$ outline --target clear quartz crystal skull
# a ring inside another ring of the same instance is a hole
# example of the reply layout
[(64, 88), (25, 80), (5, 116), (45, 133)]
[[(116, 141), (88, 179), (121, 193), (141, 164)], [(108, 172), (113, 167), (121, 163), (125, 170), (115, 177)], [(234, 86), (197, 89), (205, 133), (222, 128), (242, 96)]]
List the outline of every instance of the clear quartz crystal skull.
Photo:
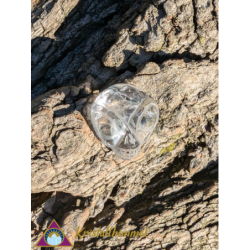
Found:
[(141, 147), (147, 140), (153, 131), (159, 119), (159, 110), (157, 104), (152, 98), (142, 91), (128, 84), (116, 84), (103, 91), (96, 99), (91, 108), (91, 118), (94, 129), (99, 138), (106, 146), (111, 148), (121, 159), (128, 160), (134, 158), (139, 152)]

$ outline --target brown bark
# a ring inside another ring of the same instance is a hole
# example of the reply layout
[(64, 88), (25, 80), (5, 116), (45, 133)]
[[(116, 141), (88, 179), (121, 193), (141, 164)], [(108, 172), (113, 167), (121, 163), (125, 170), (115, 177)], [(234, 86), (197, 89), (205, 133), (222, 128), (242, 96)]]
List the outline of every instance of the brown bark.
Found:
[[(77, 249), (218, 249), (218, 178), (217, 174), (218, 146), (218, 66), (217, 31), (218, 1), (186, 0), (123, 1), (108, 0), (104, 1), (52, 1), (33, 1), (32, 4), (32, 105), (32, 247), (54, 218)], [(136, 158), (129, 161), (121, 160), (98, 140), (93, 131), (89, 115), (91, 105), (100, 91), (111, 85), (120, 82), (124, 82), (134, 85), (148, 93), (157, 101), (160, 111), (160, 120), (153, 133)], [(112, 226), (124, 230), (144, 230), (148, 227), (147, 237), (132, 238), (118, 237), (74, 239), (77, 228), (96, 229), (100, 227), (104, 230)]]

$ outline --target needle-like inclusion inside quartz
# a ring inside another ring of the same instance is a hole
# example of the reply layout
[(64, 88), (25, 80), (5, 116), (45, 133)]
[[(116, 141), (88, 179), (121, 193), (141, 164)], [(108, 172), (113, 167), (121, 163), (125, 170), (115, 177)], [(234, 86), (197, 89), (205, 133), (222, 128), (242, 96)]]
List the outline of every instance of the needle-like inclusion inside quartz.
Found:
[(159, 110), (155, 101), (144, 92), (131, 85), (125, 84), (116, 84), (103, 91), (96, 99), (91, 108), (91, 119), (96, 133), (103, 143), (110, 148), (121, 158), (127, 160), (134, 158), (138, 154), (141, 147), (147, 140), (153, 131), (158, 121), (159, 115)]

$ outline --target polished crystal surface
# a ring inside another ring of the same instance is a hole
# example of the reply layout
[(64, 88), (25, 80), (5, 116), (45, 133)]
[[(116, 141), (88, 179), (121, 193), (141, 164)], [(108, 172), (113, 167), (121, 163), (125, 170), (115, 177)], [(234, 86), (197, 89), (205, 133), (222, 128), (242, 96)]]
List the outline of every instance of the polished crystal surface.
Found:
[(122, 159), (127, 160), (134, 158), (139, 152), (141, 147), (147, 140), (153, 131), (158, 121), (159, 115), (159, 110), (155, 101), (144, 92), (131, 85), (125, 84), (116, 84), (103, 91), (96, 99), (91, 108), (91, 118), (94, 129), (99, 138), (106, 146), (110, 148)]

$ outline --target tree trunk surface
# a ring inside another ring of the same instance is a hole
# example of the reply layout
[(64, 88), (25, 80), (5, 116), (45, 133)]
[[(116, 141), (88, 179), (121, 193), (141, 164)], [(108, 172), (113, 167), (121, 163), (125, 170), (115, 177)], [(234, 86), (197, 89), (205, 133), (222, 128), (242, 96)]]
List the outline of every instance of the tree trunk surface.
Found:
[[(32, 0), (32, 74), (31, 155), (32, 161), (31, 172), (32, 188), (31, 239), (32, 250), (54, 218), (74, 246), (68, 249), (103, 249), (107, 250), (122, 249), (214, 250), (218, 248), (218, 0), (212, 0), (133, 0)], [(128, 83), (148, 93), (157, 102), (160, 113), (159, 121), (149, 140), (144, 144), (137, 157), (128, 161), (121, 160), (108, 148), (103, 145), (96, 136), (90, 121), (90, 107), (101, 91), (115, 83)], [(147, 231), (147, 235), (139, 237), (117, 237), (105, 236), (93, 237), (87, 234), (83, 237), (76, 236), (77, 229), (105, 231), (115, 227), (119, 231)], [(64, 249), (59, 247), (50, 249)]]

